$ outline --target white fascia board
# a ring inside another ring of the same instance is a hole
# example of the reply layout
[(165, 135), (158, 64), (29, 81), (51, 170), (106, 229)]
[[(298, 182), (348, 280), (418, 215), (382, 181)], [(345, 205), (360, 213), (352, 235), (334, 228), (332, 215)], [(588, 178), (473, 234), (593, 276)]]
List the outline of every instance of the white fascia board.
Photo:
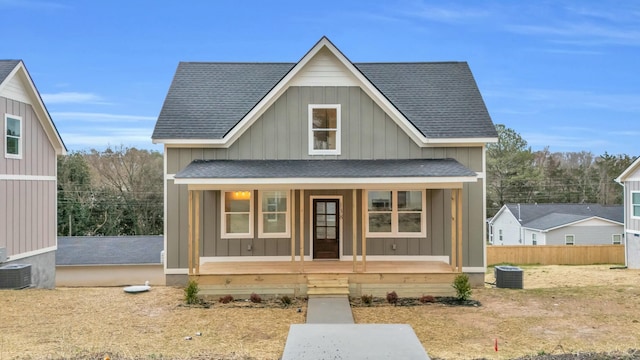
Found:
[(497, 213), (493, 216), (491, 221), (488, 222), (491, 224), (493, 224), (494, 223), (496, 219), (498, 219), (501, 214), (507, 209), (507, 211), (509, 211), (508, 206), (507, 208), (506, 204), (502, 206)]
[(425, 144), (426, 145), (450, 146), (459, 147), (464, 147), (483, 146), (489, 143), (497, 143), (499, 138), (432, 138), (427, 138)]
[(0, 92), (9, 79), (13, 78), (15, 76), (19, 76), (23, 82), (28, 84), (26, 90), (33, 102), (33, 109), (41, 123), (47, 136), (57, 155), (67, 155), (67, 150), (42, 100), (40, 95), (22, 61), (20, 60), (18, 64), (6, 78), (4, 82), (0, 86)]
[(640, 166), (640, 156), (626, 169), (625, 169), (621, 175), (614, 180), (620, 184), (623, 184), (628, 176), (635, 171), (638, 166)]

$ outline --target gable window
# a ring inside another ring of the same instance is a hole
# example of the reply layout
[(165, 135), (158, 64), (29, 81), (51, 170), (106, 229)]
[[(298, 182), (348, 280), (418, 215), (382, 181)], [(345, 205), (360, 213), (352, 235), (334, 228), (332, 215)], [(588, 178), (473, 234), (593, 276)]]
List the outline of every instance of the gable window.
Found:
[(632, 192), (631, 195), (632, 216), (636, 218), (640, 218), (640, 192)]
[(258, 209), (259, 207), (259, 214), (258, 216), (259, 222), (258, 226), (259, 230), (259, 237), (263, 238), (290, 237), (289, 191), (260, 191)]
[(502, 242), (503, 240), (503, 230), (501, 229), (499, 229), (499, 241)]
[(612, 237), (612, 244), (617, 245), (623, 244), (622, 243), (622, 234), (613, 234)]
[(18, 116), (10, 115), (6, 114), (5, 117), (5, 157), (10, 158), (22, 158), (22, 118)]
[(565, 235), (565, 245), (574, 245), (575, 243), (575, 239), (574, 235)]
[(340, 104), (309, 104), (309, 155), (340, 155), (340, 136), (341, 108)]
[(416, 237), (422, 237), (426, 236), (426, 208), (424, 191), (420, 190), (403, 191), (397, 190), (380, 190), (376, 191), (367, 191), (367, 225), (366, 223), (367, 236), (372, 237), (386, 237), (393, 236)]
[(222, 208), (223, 212), (222, 221), (222, 237), (227, 238), (249, 238), (253, 237), (253, 197), (251, 191), (224, 191), (222, 198)]
[(537, 234), (533, 233), (531, 235), (532, 245), (537, 245)]

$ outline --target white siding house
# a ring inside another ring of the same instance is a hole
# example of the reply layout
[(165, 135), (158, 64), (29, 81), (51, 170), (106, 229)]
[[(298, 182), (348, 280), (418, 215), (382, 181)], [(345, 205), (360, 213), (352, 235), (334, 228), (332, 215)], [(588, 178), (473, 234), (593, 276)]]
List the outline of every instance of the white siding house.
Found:
[(624, 240), (626, 252), (625, 254), (626, 266), (635, 269), (640, 269), (640, 156), (615, 180), (623, 186), (624, 198)]

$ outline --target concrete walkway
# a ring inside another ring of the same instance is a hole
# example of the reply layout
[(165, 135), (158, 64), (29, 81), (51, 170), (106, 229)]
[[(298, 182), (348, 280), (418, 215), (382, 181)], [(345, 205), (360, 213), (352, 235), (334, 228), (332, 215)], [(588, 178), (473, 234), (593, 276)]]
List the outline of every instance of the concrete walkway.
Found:
[(412, 328), (406, 324), (355, 324), (348, 297), (310, 297), (307, 306), (307, 324), (292, 324), (281, 360), (296, 360), (301, 359), (310, 360), (333, 359), (405, 359), (426, 360), (430, 359)]
[(346, 296), (340, 296), (338, 297), (312, 297), (308, 298), (306, 324), (353, 324), (354, 321), (348, 297)]

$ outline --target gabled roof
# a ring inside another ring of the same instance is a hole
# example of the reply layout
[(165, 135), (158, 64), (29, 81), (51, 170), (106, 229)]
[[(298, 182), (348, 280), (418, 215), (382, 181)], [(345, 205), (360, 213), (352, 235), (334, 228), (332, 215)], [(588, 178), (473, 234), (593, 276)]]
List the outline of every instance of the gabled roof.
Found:
[(324, 36), (298, 63), (205, 63), (183, 62), (179, 64), (152, 135), (154, 142), (167, 143), (205, 143), (215, 145), (228, 146), (284, 92), (295, 75), (322, 49), (328, 49), (360, 83), (363, 90), (370, 96), (419, 144), (444, 143), (455, 141), (484, 143), (497, 140), (497, 134), (468, 65), (464, 62), (414, 63), (352, 63)]
[(505, 204), (503, 209), (508, 209), (523, 227), (544, 230), (550, 229), (592, 218), (598, 218), (622, 224), (624, 217), (623, 205), (604, 206), (597, 204)]
[(633, 174), (640, 168), (640, 155), (628, 168), (624, 170), (622, 174), (617, 178), (614, 180), (617, 182), (621, 184), (622, 184)]
[(123, 265), (146, 264), (161, 264), (160, 260), (161, 252), (164, 248), (164, 240), (162, 236), (82, 236), (73, 237), (62, 236), (58, 236), (58, 247), (56, 253), (56, 265)]
[(2, 94), (2, 89), (12, 78), (17, 76), (25, 86), (25, 90), (31, 99), (33, 108), (39, 119), (50, 142), (58, 155), (62, 155), (66, 154), (66, 147), (46, 108), (36, 87), (24, 64), (21, 60), (0, 60), (0, 94)]

